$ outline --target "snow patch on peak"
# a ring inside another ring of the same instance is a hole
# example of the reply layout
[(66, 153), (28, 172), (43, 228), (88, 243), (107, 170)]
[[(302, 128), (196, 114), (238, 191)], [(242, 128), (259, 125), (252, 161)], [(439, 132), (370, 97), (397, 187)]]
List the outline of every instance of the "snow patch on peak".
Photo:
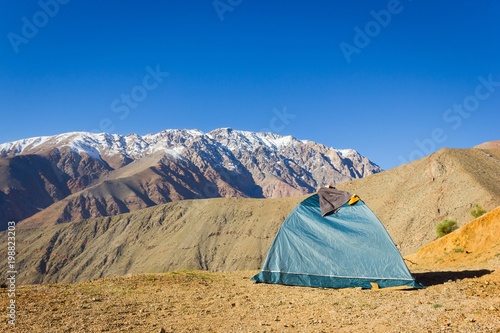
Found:
[(185, 148), (183, 147), (175, 147), (171, 149), (168, 148), (164, 150), (165, 154), (169, 155), (177, 159), (182, 159), (183, 157), (182, 152), (183, 152)]
[(337, 150), (342, 157), (352, 156), (353, 155), (357, 155), (357, 152), (355, 150), (351, 149), (337, 149)]
[(197, 129), (192, 129), (190, 130), (186, 130), (189, 135), (190, 133), (190, 135), (195, 137), (197, 136), (201, 136), (205, 134), (205, 133)]
[(54, 138), (54, 136), (38, 136), (40, 137), (35, 137), (18, 140), (11, 142), (0, 144), (0, 156), (4, 156), (10, 153), (14, 155), (22, 154), (26, 150), (33, 150)]
[(82, 152), (86, 154), (95, 159), (101, 160), (100, 153), (96, 148), (89, 144), (83, 141), (72, 141), (74, 142), (70, 142), (67, 146), (69, 146), (71, 150), (72, 150), (80, 154)]
[(205, 134), (205, 133), (197, 129), (167, 129), (155, 134), (148, 134), (150, 135), (169, 134), (175, 134), (177, 133), (186, 134), (193, 137), (201, 136)]
[(289, 135), (290, 136), (283, 136), (274, 138), (271, 142), (277, 147), (280, 148), (290, 145), (295, 139), (294, 137)]
[(236, 130), (229, 128), (222, 128), (211, 131), (207, 135), (211, 138), (227, 145), (231, 150), (239, 148), (243, 148), (249, 150), (254, 150), (260, 147), (264, 147), (274, 151), (281, 149), (291, 144), (295, 141), (297, 141), (293, 136), (283, 136), (267, 132), (253, 132), (240, 130)]

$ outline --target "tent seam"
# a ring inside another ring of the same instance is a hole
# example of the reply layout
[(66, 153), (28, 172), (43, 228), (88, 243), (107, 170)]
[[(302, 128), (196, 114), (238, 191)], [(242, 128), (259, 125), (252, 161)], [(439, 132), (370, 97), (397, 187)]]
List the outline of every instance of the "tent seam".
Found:
[(361, 277), (349, 276), (329, 275), (314, 274), (306, 273), (285, 272), (281, 271), (263, 270), (261, 272), (277, 273), (286, 274), (298, 275), (313, 276), (323, 277), (336, 278), (358, 279), (374, 279), (395, 280), (414, 281), (414, 279), (406, 278), (400, 278), (380, 277)]

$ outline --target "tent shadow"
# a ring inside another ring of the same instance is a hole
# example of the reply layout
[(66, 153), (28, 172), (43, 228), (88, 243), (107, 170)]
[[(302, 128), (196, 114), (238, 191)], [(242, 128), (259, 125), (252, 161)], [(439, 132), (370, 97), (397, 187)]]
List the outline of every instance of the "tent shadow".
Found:
[(413, 275), (416, 281), (428, 287), (431, 286), (442, 284), (449, 281), (455, 281), (466, 278), (475, 278), (490, 274), (494, 271), (483, 269), (481, 270), (475, 270), (453, 271), (440, 271), (432, 272), (414, 273)]

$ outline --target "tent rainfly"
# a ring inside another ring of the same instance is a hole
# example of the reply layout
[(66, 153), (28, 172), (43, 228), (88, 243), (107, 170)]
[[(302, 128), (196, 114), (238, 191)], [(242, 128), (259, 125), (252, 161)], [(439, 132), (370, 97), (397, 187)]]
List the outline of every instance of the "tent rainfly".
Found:
[(411, 275), (401, 255), (381, 222), (363, 201), (359, 197), (331, 187), (321, 189), (297, 205), (283, 223), (270, 248), (261, 271), (251, 279), (257, 282), (301, 286), (332, 288), (343, 288), (360, 287), (364, 289), (394, 287), (424, 288)]

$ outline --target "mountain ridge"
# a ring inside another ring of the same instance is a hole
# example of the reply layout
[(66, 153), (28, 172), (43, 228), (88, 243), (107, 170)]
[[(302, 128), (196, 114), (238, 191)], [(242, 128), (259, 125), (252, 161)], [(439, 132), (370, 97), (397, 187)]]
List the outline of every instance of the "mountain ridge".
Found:
[[(6, 216), (0, 216), (0, 223), (6, 224), (8, 220), (20, 221), (29, 220), (25, 225), (33, 225), (62, 223), (77, 219), (113, 215), (176, 200), (219, 197), (232, 197), (279, 198), (306, 194), (314, 191), (319, 187), (330, 183), (334, 184), (382, 171), (380, 167), (352, 149), (336, 149), (307, 140), (299, 140), (291, 136), (283, 136), (271, 133), (242, 131), (224, 128), (204, 133), (198, 130), (167, 130), (142, 136), (136, 134), (122, 135), (101, 133), (73, 132), (52, 136), (28, 138), (0, 145), (0, 173), (13, 175), (0, 181), (0, 207), (5, 207)], [(30, 170), (32, 181), (22, 183), (26, 173), (21, 170)], [(46, 198), (32, 206), (33, 198)]]

